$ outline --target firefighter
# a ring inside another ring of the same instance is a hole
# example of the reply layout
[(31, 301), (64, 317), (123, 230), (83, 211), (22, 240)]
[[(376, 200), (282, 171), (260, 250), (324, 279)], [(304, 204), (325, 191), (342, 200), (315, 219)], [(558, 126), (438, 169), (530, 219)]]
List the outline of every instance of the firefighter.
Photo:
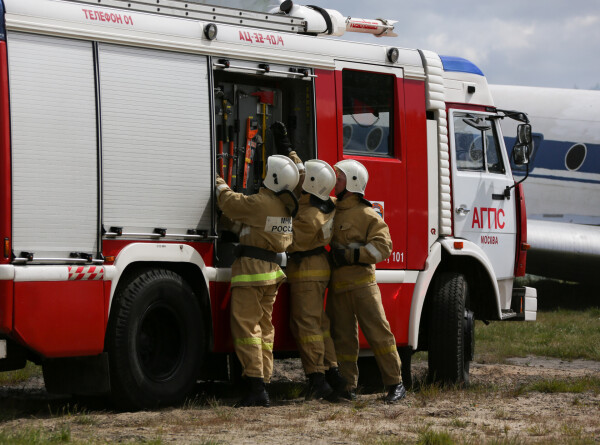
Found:
[(287, 280), (290, 285), (290, 328), (296, 340), (305, 373), (308, 379), (308, 386), (305, 393), (305, 400), (326, 398), (333, 402), (345, 388), (346, 384), (339, 372), (333, 343), (330, 333), (329, 320), (324, 310), (324, 297), (330, 275), (330, 269), (326, 247), (331, 239), (335, 205), (329, 195), (335, 184), (335, 172), (329, 164), (320, 160), (310, 160), (304, 165), (291, 146), (285, 125), (279, 121), (271, 126), (277, 151), (290, 157), (299, 168), (301, 188), (298, 213), (294, 219), (293, 242), (288, 249)]
[(392, 251), (392, 242), (387, 224), (373, 209), (371, 203), (363, 198), (368, 179), (368, 172), (362, 164), (355, 160), (343, 160), (335, 164), (336, 176), (335, 193), (337, 197), (331, 252), (333, 266), (327, 305), (327, 310), (332, 326), (332, 335), (342, 376), (349, 382), (344, 397), (355, 400), (358, 377), (359, 338), (357, 322), (371, 347), (388, 391), (384, 398), (385, 403), (393, 403), (405, 397), (406, 393), (401, 376), (401, 363), (394, 336), (386, 318), (379, 289), (375, 279), (375, 264), (386, 259)]
[(241, 222), (240, 243), (236, 249), (236, 259), (232, 266), (231, 291), (231, 315), (230, 319), (234, 348), (242, 366), (242, 374), (248, 383), (248, 392), (235, 406), (269, 406), (270, 402), (265, 385), (271, 378), (273, 366), (273, 354), (274, 328), (271, 321), (274, 301), (280, 284), (286, 277), (280, 266), (283, 254), (292, 241), (292, 217), (297, 209), (297, 202), (291, 191), (296, 187), (299, 179), (298, 169), (288, 157), (273, 154), (267, 160), (267, 170), (263, 185), (257, 194), (249, 195), (233, 192), (221, 177), (217, 177), (216, 188), (218, 206), (226, 217)]

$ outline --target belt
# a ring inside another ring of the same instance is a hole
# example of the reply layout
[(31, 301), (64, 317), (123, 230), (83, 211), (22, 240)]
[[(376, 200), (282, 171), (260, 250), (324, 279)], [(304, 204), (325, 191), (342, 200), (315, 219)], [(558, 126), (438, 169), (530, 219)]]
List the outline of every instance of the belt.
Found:
[(234, 255), (237, 257), (247, 257), (261, 260), (277, 264), (281, 266), (283, 264), (283, 260), (284, 254), (275, 252), (257, 247), (239, 244), (234, 248)]
[(288, 253), (288, 259), (289, 259), (295, 262), (299, 262), (306, 257), (327, 253), (327, 250), (322, 246), (317, 248), (305, 251), (299, 251), (291, 253)]

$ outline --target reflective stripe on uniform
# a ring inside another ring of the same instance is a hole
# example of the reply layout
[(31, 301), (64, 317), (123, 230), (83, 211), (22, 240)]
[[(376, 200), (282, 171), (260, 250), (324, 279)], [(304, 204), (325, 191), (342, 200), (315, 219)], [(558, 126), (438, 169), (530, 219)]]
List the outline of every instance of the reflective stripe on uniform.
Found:
[(273, 349), (273, 343), (269, 343), (263, 342), (262, 345), (262, 349), (265, 350), (272, 351)]
[(331, 338), (331, 335), (329, 330), (325, 331), (323, 333), (323, 338)]
[(299, 337), (298, 339), (299, 343), (303, 344), (317, 342), (322, 342), (324, 337), (323, 335), (310, 335), (312, 336)]
[(239, 236), (240, 238), (251, 233), (251, 227), (246, 225), (244, 225), (241, 230), (239, 234)]
[(230, 189), (226, 184), (222, 184), (218, 186), (217, 186), (216, 190), (217, 198), (218, 198), (221, 192), (227, 189), (229, 190)]
[(376, 264), (377, 263), (382, 261), (383, 260), (383, 256), (381, 253), (373, 244), (370, 243), (365, 246), (365, 248), (375, 259)]
[(330, 269), (324, 269), (322, 270), (310, 270), (300, 271), (288, 274), (289, 278), (297, 278), (318, 277), (329, 277), (331, 272), (330, 273)]
[(389, 345), (391, 346), (387, 346), (376, 349), (373, 350), (374, 355), (377, 356), (383, 355), (387, 354), (392, 353), (397, 350), (397, 349), (396, 345)]
[(375, 283), (376, 279), (374, 275), (370, 275), (357, 280), (353, 280), (341, 281), (334, 282), (333, 286), (334, 290), (342, 289), (350, 286), (366, 284)]
[(244, 274), (235, 276), (231, 278), (231, 283), (250, 282), (257, 282), (275, 280), (281, 277), (285, 277), (284, 272), (280, 269), (275, 271), (266, 273), (252, 274)]
[(262, 342), (261, 338), (257, 337), (250, 337), (246, 338), (238, 338), (234, 339), (234, 344), (239, 346), (240, 345), (260, 345)]
[(358, 355), (341, 354), (337, 353), (337, 360), (340, 362), (357, 362), (358, 360)]

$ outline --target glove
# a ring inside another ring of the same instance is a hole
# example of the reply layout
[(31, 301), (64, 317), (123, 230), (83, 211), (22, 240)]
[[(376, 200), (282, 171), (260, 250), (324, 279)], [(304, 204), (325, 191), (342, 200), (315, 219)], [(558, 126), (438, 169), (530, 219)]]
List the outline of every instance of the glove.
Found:
[(292, 149), (292, 145), (289, 139), (286, 127), (284, 123), (278, 121), (273, 123), (270, 128), (273, 134), (274, 143), (277, 154), (284, 155), (288, 156)]
[(331, 256), (333, 264), (337, 267), (339, 267), (353, 264), (358, 261), (359, 251), (358, 249), (350, 248), (352, 249), (338, 248), (333, 248), (331, 251)]

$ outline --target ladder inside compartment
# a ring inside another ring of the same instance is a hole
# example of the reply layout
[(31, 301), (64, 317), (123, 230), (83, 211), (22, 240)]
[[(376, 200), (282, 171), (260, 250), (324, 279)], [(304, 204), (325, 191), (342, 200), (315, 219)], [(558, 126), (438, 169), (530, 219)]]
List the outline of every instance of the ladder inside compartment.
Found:
[(195, 19), (210, 22), (245, 26), (284, 32), (300, 33), (306, 30), (306, 21), (301, 18), (284, 15), (265, 13), (196, 3), (190, 0), (67, 0), (97, 6), (111, 7), (135, 11)]

